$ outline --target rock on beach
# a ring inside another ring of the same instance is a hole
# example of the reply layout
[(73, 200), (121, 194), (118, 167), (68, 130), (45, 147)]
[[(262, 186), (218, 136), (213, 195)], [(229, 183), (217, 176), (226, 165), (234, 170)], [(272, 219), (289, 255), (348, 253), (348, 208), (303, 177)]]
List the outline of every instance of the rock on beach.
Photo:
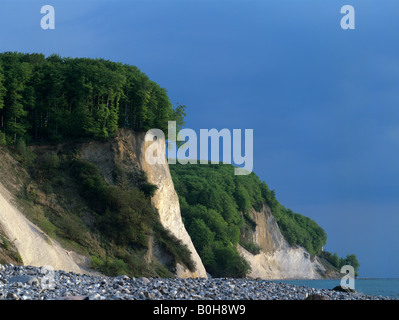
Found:
[(304, 286), (297, 286), (275, 281), (247, 279), (215, 278), (206, 279), (202, 278), (170, 278), (166, 279), (154, 278), (135, 278), (124, 275), (117, 277), (96, 276), (62, 271), (55, 271), (51, 275), (42, 273), (41, 268), (26, 266), (16, 266), (9, 264), (0, 266), (0, 300), (306, 300), (395, 300), (391, 297), (369, 296), (356, 293), (350, 293), (324, 289), (316, 289)]

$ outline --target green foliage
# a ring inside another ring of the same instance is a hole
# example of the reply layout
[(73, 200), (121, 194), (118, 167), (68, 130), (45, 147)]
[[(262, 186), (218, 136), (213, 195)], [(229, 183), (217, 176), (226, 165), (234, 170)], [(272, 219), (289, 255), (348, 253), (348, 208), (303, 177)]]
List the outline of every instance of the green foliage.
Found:
[(177, 132), (181, 130), (185, 123), (184, 119), (186, 115), (186, 108), (188, 108), (184, 105), (178, 105), (173, 112), (172, 121), (176, 121), (176, 128)]
[(360, 266), (360, 264), (355, 254), (349, 254), (345, 257), (347, 258), (340, 258), (339, 265), (340, 263), (340, 267), (344, 266), (345, 265), (349, 265), (353, 267), (355, 271), (355, 275), (358, 276), (358, 272), (357, 272)]
[(161, 278), (173, 278), (174, 276), (174, 274), (170, 271), (163, 265), (160, 263), (156, 263), (155, 266), (155, 270), (157, 275)]
[(321, 256), (325, 259), (334, 267), (339, 271), (343, 266), (348, 265), (352, 266), (353, 267), (355, 271), (355, 275), (358, 276), (358, 272), (357, 272), (360, 266), (360, 264), (355, 254), (349, 254), (344, 258), (339, 258), (339, 257), (336, 252), (333, 254), (329, 252), (324, 250), (321, 254)]
[(35, 223), (44, 233), (50, 237), (54, 238), (56, 236), (57, 228), (49, 219), (46, 213), (44, 208), (40, 205), (31, 205), (30, 202), (24, 202), (23, 205), (25, 210), (24, 211), (33, 223)]
[(15, 149), (18, 155), (19, 155), (22, 162), (23, 163), (28, 166), (32, 164), (36, 157), (34, 153), (31, 151), (29, 147), (27, 147), (25, 141), (21, 138), (19, 139), (18, 140)]
[(116, 186), (111, 186), (107, 184), (96, 166), (88, 161), (78, 160), (74, 160), (71, 166), (74, 177), (81, 186), (80, 191), (82, 195), (89, 203), (92, 208), (99, 213), (98, 225), (105, 235), (120, 245), (137, 245), (141, 247), (147, 247), (147, 237), (151, 232), (156, 221), (156, 212), (152, 209), (148, 198), (141, 191), (136, 188), (128, 190), (124, 190)]
[(60, 164), (60, 160), (57, 154), (58, 153), (52, 152), (48, 154), (47, 154), (45, 158), (45, 166), (50, 169), (55, 169), (59, 168)]
[(91, 268), (92, 268), (110, 276), (116, 276), (123, 275), (129, 273), (129, 267), (126, 263), (126, 262), (121, 259), (115, 258), (112, 259), (110, 258), (103, 259), (97, 256), (92, 256), (91, 259)]
[[(247, 270), (244, 264), (238, 263), (239, 255), (235, 248), (238, 242), (249, 251), (255, 254), (260, 253), (260, 247), (252, 242), (252, 238), (247, 235), (257, 227), (250, 214), (251, 208), (260, 211), (265, 203), (270, 207), (286, 240), (293, 246), (303, 246), (312, 255), (320, 254), (323, 246), (326, 242), (326, 235), (323, 229), (314, 221), (283, 207), (277, 200), (273, 191), (253, 173), (246, 176), (234, 176), (234, 166), (225, 164), (207, 165), (185, 165), (178, 164), (169, 166), (176, 190), (179, 196), (183, 220), (196, 248), (200, 255), (209, 273), (221, 276), (232, 275), (233, 269), (226, 261), (233, 262), (242, 267), (241, 272), (236, 268), (237, 274), (242, 274), (242, 270)], [(231, 259), (225, 261), (219, 260), (218, 254), (231, 255)]]
[(235, 198), (237, 201), (238, 208), (241, 212), (246, 213), (250, 210), (251, 206), (251, 200), (249, 196), (248, 192), (242, 184), (238, 184), (235, 190), (235, 195), (234, 193)]
[(261, 248), (258, 244), (251, 242), (241, 242), (240, 244), (248, 251), (254, 255), (256, 255), (260, 253), (261, 252)]
[(173, 236), (167, 229), (163, 228), (161, 224), (154, 225), (155, 236), (157, 243), (165, 250), (174, 257), (174, 262), (173, 268), (176, 267), (176, 261), (187, 267), (191, 271), (195, 271), (195, 264), (191, 257), (191, 253), (187, 246), (183, 244), (180, 240)]
[(2, 245), (3, 246), (5, 250), (9, 251), (11, 248), (10, 242), (4, 237), (3, 236), (1, 237)]
[(27, 151), (27, 147), (25, 141), (23, 139), (19, 139), (16, 145), (16, 148), (15, 148), (18, 154), (21, 154), (19, 155), (24, 156)]
[[(117, 182), (114, 186), (106, 182), (98, 167), (91, 162), (80, 159), (76, 154), (72, 144), (67, 144), (58, 154), (51, 152), (40, 154), (42, 150), (38, 149), (38, 164), (29, 168), (31, 179), (19, 196), (19, 202), (29, 218), (43, 230), (46, 234), (60, 242), (66, 247), (86, 255), (93, 256), (92, 265), (95, 269), (108, 275), (128, 274), (135, 276), (159, 276), (158, 271), (164, 275), (174, 276), (171, 272), (154, 262), (149, 264), (145, 258), (150, 243), (155, 240), (169, 258), (170, 263), (167, 267), (171, 270), (175, 267), (177, 262), (190, 269), (194, 269), (194, 263), (191, 257), (191, 253), (178, 239), (162, 228), (158, 214), (151, 204), (151, 199), (141, 190), (137, 187), (125, 185), (121, 187)], [(138, 172), (136, 181), (140, 184), (148, 182), (145, 175)], [(119, 176), (123, 170), (119, 167), (115, 171), (115, 177)], [(58, 206), (53, 206), (55, 200)]]
[(107, 185), (100, 172), (98, 168), (93, 164), (87, 161), (79, 160), (73, 160), (70, 165), (72, 175), (76, 180), (79, 186), (79, 190), (81, 194), (87, 201), (91, 205), (94, 210), (99, 211), (103, 211), (104, 209), (101, 202), (106, 196), (106, 191)]
[(166, 133), (169, 120), (176, 120), (180, 127), (184, 122), (185, 106), (179, 106), (174, 110), (165, 90), (150, 79), (136, 67), (101, 59), (75, 58), (62, 58), (56, 55), (46, 57), (41, 54), (27, 54), (12, 52), (0, 53), (0, 129), (8, 138), (9, 144), (15, 144), (18, 138), (37, 141), (48, 140), (58, 142), (68, 138), (89, 137), (105, 138), (114, 134), (120, 128), (131, 128), (142, 131), (157, 127)]
[(58, 232), (59, 233), (65, 238), (74, 242), (83, 244), (85, 239), (85, 233), (87, 232), (86, 228), (83, 224), (82, 221), (76, 216), (71, 214), (69, 215), (65, 215), (59, 218), (57, 222), (57, 226), (59, 227)]
[(237, 254), (236, 250), (232, 247), (220, 242), (215, 242), (215, 261), (218, 269), (211, 269), (211, 270), (215, 276), (220, 277), (222, 276), (227, 277), (237, 277), (241, 278), (246, 276), (250, 271), (250, 267), (248, 263), (241, 255)]
[(333, 254), (329, 252), (324, 250), (321, 254), (321, 256), (327, 260), (332, 266), (336, 268), (340, 268), (340, 259), (336, 252)]
[[(97, 212), (96, 225), (103, 235), (110, 241), (121, 247), (139, 250), (146, 249), (148, 246), (149, 236), (155, 234), (155, 237), (163, 249), (172, 256), (175, 262), (179, 262), (187, 267), (191, 270), (194, 270), (194, 263), (191, 258), (191, 253), (181, 242), (161, 226), (157, 212), (153, 208), (151, 204), (150, 199), (144, 192), (135, 187), (125, 189), (118, 186), (108, 185), (95, 165), (87, 161), (75, 159), (71, 165), (72, 171), (77, 183), (81, 186), (80, 190), (81, 194), (88, 202), (91, 208)], [(104, 263), (100, 270), (112, 270), (113, 266), (117, 261)], [(71, 235), (77, 242), (76, 236)], [(69, 220), (69, 225), (73, 222)]]
[[(243, 194), (247, 202), (246, 215), (252, 203), (258, 201), (257, 196), (251, 192), (257, 188), (248, 188), (249, 192), (236, 192), (237, 188), (243, 190), (247, 180), (234, 176), (234, 167), (223, 165), (206, 165), (196, 166), (176, 164), (170, 167), (175, 187), (179, 196), (183, 219), (192, 240), (208, 272), (214, 276), (242, 277), (249, 273), (250, 269), (248, 263), (238, 254), (237, 245), (240, 241), (241, 230), (247, 222), (241, 209), (244, 209), (243, 202)], [(238, 187), (242, 183), (243, 187)]]
[(155, 185), (147, 182), (145, 183), (144, 183), (140, 186), (140, 190), (148, 197), (150, 197), (150, 198), (154, 196), (156, 191), (159, 188)]
[(4, 86), (4, 74), (1, 62), (0, 64), (0, 110), (4, 108), (4, 97), (6, 93), (6, 88)]
[(321, 253), (322, 247), (326, 244), (327, 236), (325, 232), (315, 221), (308, 217), (306, 217), (282, 206), (276, 199), (274, 191), (270, 191), (265, 185), (263, 191), (265, 195), (266, 202), (271, 209), (273, 214), (277, 221), (281, 231), (285, 238), (292, 247), (297, 245), (302, 246), (312, 255), (318, 255)]
[(5, 146), (6, 144), (6, 135), (2, 132), (0, 130), (0, 146)]
[(100, 270), (101, 266), (102, 266), (103, 262), (101, 258), (97, 256), (91, 256), (90, 267), (95, 270)]

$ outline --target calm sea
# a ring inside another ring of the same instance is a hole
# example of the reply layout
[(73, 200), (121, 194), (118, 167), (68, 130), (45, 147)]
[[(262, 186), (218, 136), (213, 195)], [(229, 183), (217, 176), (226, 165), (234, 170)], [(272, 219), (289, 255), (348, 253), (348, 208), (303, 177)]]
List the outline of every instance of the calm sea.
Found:
[[(399, 279), (355, 279), (355, 290), (359, 293), (368, 295), (381, 296), (387, 296), (399, 299)], [(325, 279), (321, 280), (277, 280), (273, 282), (279, 282), (292, 284), (302, 286), (306, 286), (319, 289), (331, 289), (335, 287), (340, 285), (340, 279), (330, 280), (332, 279)]]

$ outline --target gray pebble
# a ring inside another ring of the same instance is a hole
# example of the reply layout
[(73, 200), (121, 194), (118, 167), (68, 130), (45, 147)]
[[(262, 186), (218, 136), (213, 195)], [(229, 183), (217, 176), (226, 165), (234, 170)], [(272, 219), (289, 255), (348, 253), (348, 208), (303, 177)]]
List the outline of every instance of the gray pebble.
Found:
[(139, 278), (131, 278), (125, 275), (114, 277), (86, 275), (62, 271), (55, 271), (52, 279), (48, 282), (42, 283), (42, 274), (40, 268), (28, 266), (15, 266), (9, 264), (0, 266), (0, 300), (61, 300), (90, 298), (89, 300), (228, 300), (302, 300), (312, 295), (318, 295), (330, 300), (396, 300), (393, 298), (368, 296), (356, 293), (344, 293), (331, 290), (317, 289), (264, 280), (214, 278), (204, 279), (195, 278), (185, 279), (157, 279), (143, 277)]

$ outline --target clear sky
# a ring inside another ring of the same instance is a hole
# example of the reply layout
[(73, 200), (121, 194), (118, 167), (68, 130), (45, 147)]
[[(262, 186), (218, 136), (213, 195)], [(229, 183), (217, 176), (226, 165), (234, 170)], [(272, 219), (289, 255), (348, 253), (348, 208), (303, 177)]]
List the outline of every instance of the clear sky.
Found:
[[(65, 57), (84, 57), (101, 58), (136, 65), (153, 80), (167, 89), (171, 102), (188, 105), (187, 127), (194, 129), (254, 129), (254, 171), (276, 194), (279, 201), (286, 207), (316, 220), (328, 233), (327, 250), (342, 256), (355, 252), (361, 264), (360, 277), (399, 277), (399, 1), (393, 0), (185, 0), (0, 0), (0, 51), (40, 52), (47, 55), (55, 53)], [(55, 9), (56, 30), (42, 30), (40, 9), (44, 5), (53, 5)], [(356, 30), (343, 30), (340, 25), (342, 5), (351, 5), (355, 8)]]

